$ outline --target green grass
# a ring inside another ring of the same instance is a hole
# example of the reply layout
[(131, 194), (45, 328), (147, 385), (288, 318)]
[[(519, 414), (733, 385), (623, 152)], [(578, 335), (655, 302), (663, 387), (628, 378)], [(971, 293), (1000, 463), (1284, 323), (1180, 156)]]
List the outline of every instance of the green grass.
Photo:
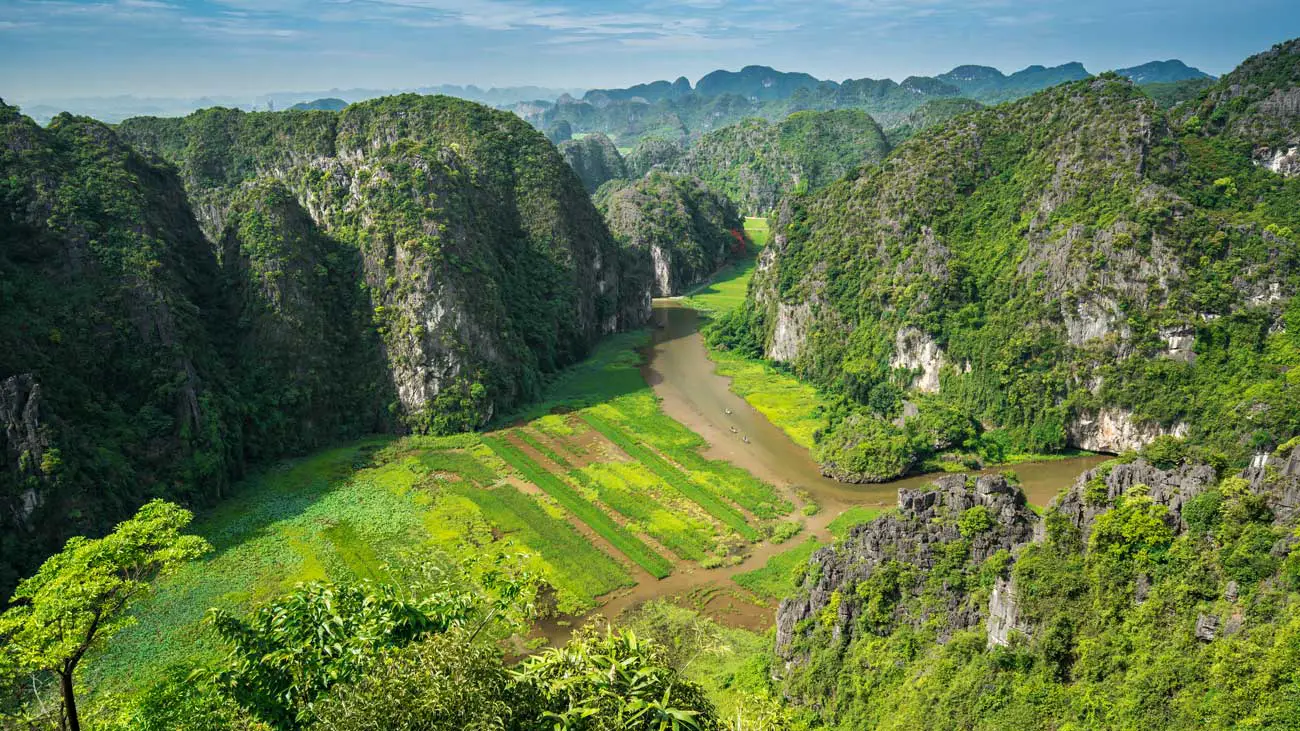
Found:
[(757, 531), (749, 525), (741, 513), (707, 489), (695, 483), (674, 466), (651, 450), (640, 445), (626, 435), (621, 429), (590, 412), (585, 412), (580, 416), (591, 426), (634, 459), (647, 467), (665, 482), (684, 496), (699, 505), (711, 515), (743, 537), (752, 541), (760, 537)]
[(596, 506), (584, 498), (570, 486), (540, 466), (525, 454), (502, 438), (494, 437), (484, 437), (484, 442), (509, 465), (518, 471), (529, 481), (552, 497), (562, 506), (635, 563), (657, 578), (663, 578), (671, 574), (671, 563), (655, 552), (644, 543), (616, 523)]
[(421, 453), (417, 459), (432, 472), (450, 473), (479, 486), (489, 486), (498, 479), (498, 475), (486, 467), (470, 453), (457, 451), (434, 451)]
[(810, 450), (815, 446), (814, 433), (828, 427), (829, 400), (813, 386), (801, 381), (766, 362), (743, 357), (733, 352), (710, 349), (709, 355), (716, 365), (716, 373), (731, 379), (730, 389), (743, 398), (775, 425), (782, 429), (796, 444)]
[(784, 552), (771, 556), (762, 568), (736, 575), (732, 578), (736, 583), (762, 597), (773, 600), (778, 600), (791, 594), (796, 589), (796, 581), (802, 574), (812, 554), (824, 544), (812, 537)]
[[(563, 520), (547, 516), (532, 499), (522, 495), (506, 509), (487, 515), (464, 495), (495, 495), (504, 489), (482, 490), (463, 474), (455, 481), (436, 480), (453, 462), (480, 480), (496, 482), (483, 456), (441, 451), (432, 455), (419, 449), (422, 444), (439, 448), (479, 444), (477, 434), (453, 443), (417, 438), (399, 441), (371, 440), (283, 464), (244, 482), (229, 500), (195, 520), (193, 531), (211, 541), (215, 552), (157, 584), (155, 595), (136, 605), (135, 624), (120, 631), (104, 651), (91, 657), (85, 667), (86, 687), (102, 690), (144, 687), (172, 663), (215, 659), (225, 651), (200, 622), (209, 608), (219, 607), (238, 612), (285, 592), (301, 581), (387, 578), (390, 566), (416, 556), (421, 563), (469, 568), (487, 554), (526, 554), (527, 567), (556, 587), (560, 611), (581, 612), (594, 606), (596, 597), (633, 582), (623, 567), (594, 547)], [(527, 514), (530, 530), (516, 529), (515, 516)], [(493, 537), (494, 526), (507, 534), (499, 540)]]
[(447, 487), (449, 493), (473, 502), (491, 523), (542, 555), (557, 571), (561, 585), (579, 583), (580, 587), (569, 587), (574, 590), (602, 594), (617, 588), (635, 584), (627, 572), (595, 547), (567, 522), (548, 515), (535, 500), (509, 486), (488, 490), (472, 489), (459, 484)]
[[(712, 278), (709, 283), (691, 292), (683, 298), (687, 305), (699, 310), (715, 312), (724, 312), (744, 304), (749, 284), (756, 266), (756, 251), (751, 250), (743, 257), (719, 270)], [(745, 230), (757, 248), (761, 249), (766, 243), (769, 235), (767, 220), (762, 218), (747, 218), (745, 222)]]
[(581, 470), (575, 470), (571, 474), (575, 481), (597, 494), (601, 502), (619, 512), (683, 560), (701, 561), (705, 557), (711, 547), (715, 529), (706, 521), (694, 520), (678, 511), (666, 508), (651, 491), (650, 484), (658, 481), (655, 476), (638, 463), (595, 463)]
[(564, 458), (548, 446), (542, 443), (535, 437), (523, 429), (515, 429), (512, 433), (522, 441), (529, 446), (558, 466), (566, 470), (572, 469), (572, 465)]
[(883, 508), (863, 506), (855, 506), (846, 510), (829, 523), (828, 528), (832, 535), (837, 539), (844, 539), (852, 527), (859, 524), (869, 522), (885, 512)]

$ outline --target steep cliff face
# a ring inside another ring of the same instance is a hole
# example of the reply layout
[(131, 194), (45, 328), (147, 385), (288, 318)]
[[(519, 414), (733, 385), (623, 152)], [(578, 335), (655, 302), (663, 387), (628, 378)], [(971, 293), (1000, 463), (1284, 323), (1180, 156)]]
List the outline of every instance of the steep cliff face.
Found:
[(231, 435), (230, 404), (224, 400), (226, 373), (217, 351), (223, 307), (216, 259), (190, 212), (179, 180), (170, 172), (149, 163), (99, 122), (62, 115), (44, 129), (0, 102), (0, 209), (0, 457), (0, 587), (6, 598), (15, 580), (71, 534), (93, 532), (152, 494), (210, 494), (218, 491), (238, 458), (237, 438)]
[(593, 133), (576, 140), (570, 140), (560, 143), (558, 147), (565, 160), (576, 173), (589, 193), (593, 193), (603, 184), (609, 181), (628, 177), (628, 172), (623, 158), (611, 140), (605, 134)]
[(340, 113), (249, 114), (212, 109), (181, 120), (130, 119), (120, 127), (127, 138), (177, 164), (210, 234), (217, 237), (243, 188), (275, 182), (290, 194), (322, 233), (359, 253), (361, 277), (380, 336), (399, 412), (413, 428), (442, 431), (481, 425), (496, 413), (538, 393), (541, 375), (580, 358), (599, 335), (644, 321), (643, 293), (620, 289), (620, 253), (576, 178), (546, 139), (512, 115), (456, 99), (407, 95), (353, 105)]
[[(1012, 104), (970, 113), (910, 138), (883, 163), (784, 208), (750, 290), (768, 357), (790, 363), (798, 374), (850, 399), (841, 424), (860, 434), (868, 417), (888, 424), (871, 430), (886, 452), (896, 436), (910, 442), (911, 459), (877, 459), (880, 465), (910, 465), (933, 454), (906, 423), (893, 426), (910, 394), (928, 394), (920, 413), (946, 403), (991, 436), (966, 445), (980, 453), (992, 442), (1015, 450), (1046, 451), (1071, 446), (1121, 453), (1167, 433), (1212, 442), (1238, 464), (1249, 457), (1251, 439), (1281, 441), (1300, 430), (1300, 422), (1285, 413), (1300, 397), (1284, 373), (1300, 361), (1290, 354), (1297, 285), (1296, 207), (1300, 190), (1263, 169), (1250, 167), (1248, 155), (1220, 153), (1170, 123), (1150, 99), (1126, 81), (1112, 76), (1065, 85)], [(1218, 385), (1226, 378), (1261, 384), (1261, 390), (1225, 392)], [(835, 437), (836, 423), (823, 439), (857, 450), (862, 440)], [(1225, 159), (1248, 165), (1221, 173)], [(887, 479), (893, 473), (858, 474), (859, 479)], [(820, 453), (836, 462), (833, 447)]]
[[(214, 108), (183, 119), (136, 119), (114, 130), (93, 121), (63, 116), (44, 129), (0, 104), (0, 283), (0, 594), (71, 534), (98, 534), (153, 495), (199, 504), (217, 498), (248, 463), (295, 453), (366, 433), (400, 428), (445, 431), (474, 427), (537, 393), (544, 375), (580, 358), (600, 335), (648, 318), (649, 281), (631, 290), (622, 287), (624, 257), (578, 181), (549, 142), (515, 117), (455, 99), (407, 96), (352, 105), (345, 110), (252, 114)], [(158, 155), (141, 155), (127, 140)]]
[(929, 490), (900, 489), (897, 511), (852, 529), (846, 539), (813, 555), (797, 595), (782, 602), (777, 615), (776, 653), (793, 667), (809, 659), (810, 647), (841, 647), (873, 634), (888, 634), (901, 626), (936, 627), (942, 640), (959, 631), (974, 628), (987, 616), (987, 592), (966, 593), (966, 581), (978, 567), (996, 556), (1002, 570), (1010, 564), (1010, 551), (1032, 540), (1037, 517), (1027, 505), (1022, 492), (999, 475), (971, 478), (956, 475), (940, 478)]
[(773, 210), (782, 198), (793, 193), (818, 190), (862, 165), (882, 159), (889, 150), (883, 131), (865, 111), (839, 110), (825, 112), (798, 112), (777, 123), (750, 119), (705, 135), (679, 157), (661, 164), (670, 171), (697, 176), (731, 198), (747, 214), (758, 215)]
[(1184, 114), (1196, 116), (1196, 125), (1208, 134), (1223, 134), (1240, 141), (1249, 148), (1255, 160), (1277, 173), (1290, 176), (1300, 171), (1296, 150), (1300, 145), (1300, 39), (1294, 39), (1248, 59), (1231, 73), (1224, 76), (1204, 94), (1197, 104), (1190, 105)]
[[(602, 188), (596, 197), (597, 205), (630, 261), (630, 271), (650, 272), (650, 290), (655, 297), (676, 296), (710, 276), (735, 252), (744, 249), (743, 223), (731, 201), (706, 187), (699, 179), (654, 172), (635, 182), (612, 183)], [(634, 281), (624, 285), (642, 286)]]
[[(852, 529), (846, 538), (812, 556), (795, 595), (782, 602), (777, 619), (775, 668), (787, 697), (815, 725), (833, 729), (1081, 726), (1176, 728), (1203, 723), (1232, 725), (1246, 716), (1281, 725), (1297, 711), (1295, 679), (1275, 669), (1294, 661), (1300, 582), (1300, 541), (1294, 532), (1300, 481), (1300, 447), (1290, 446), (1261, 458), (1242, 475), (1221, 479), (1215, 469), (1168, 450), (1152, 450), (1151, 459), (1115, 460), (1087, 472), (1052, 502), (1042, 519), (1024, 506), (1022, 494), (999, 477), (944, 477), (926, 491), (901, 490), (898, 510)], [(1218, 664), (1222, 657), (1253, 657), (1254, 662)]]

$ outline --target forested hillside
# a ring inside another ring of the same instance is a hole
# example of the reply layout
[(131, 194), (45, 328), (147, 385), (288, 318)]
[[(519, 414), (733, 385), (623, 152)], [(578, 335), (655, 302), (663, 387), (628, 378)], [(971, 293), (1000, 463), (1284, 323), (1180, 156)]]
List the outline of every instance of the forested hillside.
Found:
[(714, 343), (748, 348), (755, 333), (763, 353), (843, 397), (831, 430), (820, 437), (819, 455), (828, 473), (850, 480), (887, 480), (938, 454), (952, 459), (1078, 447), (1120, 453), (1164, 433), (1185, 436), (1237, 465), (1297, 433), (1298, 391), (1287, 371), (1297, 363), (1296, 268), (1300, 182), (1254, 165), (1236, 140), (1265, 126), (1276, 137), (1292, 120), (1266, 100), (1287, 96), (1290, 80), (1252, 60), (1209, 92), (1207, 105), (1230, 89), (1251, 89), (1264, 118), (1249, 112), (1207, 124), (1171, 122), (1141, 91), (1114, 75), (1065, 85), (1015, 103), (964, 116), (908, 140), (882, 165), (786, 206), (751, 290), (754, 316), (733, 316), (714, 330)]
[[(94, 121), (63, 116), (43, 130), (10, 107), (0, 107), (4, 127), (0, 286), (6, 321), (0, 340), (1, 499), (5, 507), (0, 587), (6, 597), (15, 580), (72, 533), (98, 533), (153, 495), (201, 503), (218, 498), (244, 465), (382, 430), (453, 431), (481, 426), (495, 414), (537, 396), (545, 375), (584, 356), (601, 335), (645, 321), (650, 283), (620, 272), (623, 256), (579, 182), (549, 141), (512, 115), (454, 99), (411, 95), (355, 104), (344, 110), (249, 114), (213, 108), (182, 119), (135, 119), (114, 130)], [(131, 144), (167, 162), (149, 160)]]
[(1300, 498), (1300, 447), (1281, 450), (1242, 476), (1218, 475), (1213, 467), (1187, 462), (1173, 441), (1142, 460), (1129, 455), (1086, 473), (1040, 518), (1029, 510), (1019, 489), (1000, 477), (944, 477), (928, 491), (900, 490), (898, 511), (853, 529), (844, 540), (815, 554), (804, 570), (796, 595), (783, 602), (779, 613), (774, 668), (784, 691), (814, 729), (1187, 728), (1293, 729), (1300, 711), (1300, 543), (1294, 535)]
[(657, 148), (664, 143), (646, 141), (632, 153), (634, 158), (654, 159), (655, 165), (669, 171), (696, 176), (732, 199), (746, 213), (756, 215), (771, 211), (782, 198), (792, 194), (818, 190), (863, 164), (879, 162), (889, 150), (883, 131), (869, 115), (860, 111), (843, 110), (827, 112), (798, 112), (777, 123), (769, 123), (759, 119), (747, 120), (706, 135), (673, 160), (648, 150), (642, 152), (640, 147)]
[(732, 255), (745, 253), (747, 247), (742, 220), (730, 200), (709, 188), (698, 178), (672, 175), (656, 171), (637, 181), (614, 181), (602, 187), (596, 197), (596, 202), (631, 266), (650, 267), (654, 297), (679, 296), (718, 270)]

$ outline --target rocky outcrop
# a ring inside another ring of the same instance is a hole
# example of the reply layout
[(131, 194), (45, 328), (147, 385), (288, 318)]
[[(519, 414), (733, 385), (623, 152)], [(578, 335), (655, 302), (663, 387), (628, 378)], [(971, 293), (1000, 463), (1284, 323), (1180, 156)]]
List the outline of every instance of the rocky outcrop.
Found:
[(940, 389), (939, 371), (945, 364), (944, 352), (930, 336), (914, 328), (900, 328), (895, 335), (894, 352), (889, 362), (891, 368), (920, 372), (912, 379), (910, 387), (923, 393), (937, 393)]
[(649, 282), (637, 277), (625, 277), (621, 284), (628, 289), (644, 287), (655, 297), (677, 296), (709, 277), (733, 255), (744, 250), (743, 222), (732, 203), (694, 178), (672, 175), (656, 171), (634, 182), (618, 181), (603, 186), (596, 196), (596, 203), (626, 257), (637, 261), (628, 269), (650, 272)]
[(1014, 632), (1027, 636), (1033, 631), (1031, 626), (1022, 621), (1016, 596), (1016, 586), (1012, 577), (997, 576), (990, 595), (987, 619), (987, 646), (991, 648), (995, 646), (1009, 646)]
[[(829, 641), (846, 641), (865, 627), (859, 619), (866, 610), (861, 587), (875, 581), (888, 583), (875, 585), (887, 595), (874, 608), (870, 620), (882, 634), (902, 623), (918, 626), (933, 619), (941, 620), (945, 634), (977, 626), (988, 617), (988, 606), (974, 603), (963, 590), (926, 584), (925, 574), (946, 558), (949, 545), (960, 540), (968, 541), (967, 566), (976, 566), (1001, 551), (1009, 552), (1033, 539), (1037, 517), (1027, 505), (1023, 493), (1000, 476), (982, 476), (977, 479), (956, 475), (939, 478), (929, 489), (900, 489), (897, 511), (851, 529), (844, 541), (813, 554), (798, 594), (783, 601), (777, 613), (776, 652), (786, 661), (798, 663), (802, 655), (800, 646), (815, 630), (807, 620), (821, 617), (830, 632)], [(971, 534), (962, 535), (961, 516), (976, 508), (985, 510), (989, 521)], [(1006, 601), (1011, 595), (1003, 591), (999, 605), (999, 633), (1015, 627), (1014, 610)], [(927, 589), (938, 601), (926, 602), (920, 613), (913, 613), (904, 598), (918, 596)], [(822, 616), (832, 606), (835, 616)], [(882, 606), (892, 607), (882, 615)]]
[(48, 481), (42, 465), (44, 455), (49, 446), (48, 437), (41, 422), (41, 388), (31, 374), (19, 374), (0, 381), (0, 455), (5, 458), (5, 468), (23, 488), (18, 494), (9, 496), (10, 502), (9, 511), (15, 524), (24, 525), (38, 506), (44, 501), (43, 488)]
[(1079, 412), (1067, 425), (1066, 433), (1069, 445), (1089, 451), (1117, 454), (1140, 449), (1158, 437), (1166, 435), (1178, 437), (1186, 436), (1189, 427), (1183, 422), (1167, 427), (1155, 423), (1136, 421), (1131, 411), (1117, 408), (1104, 408), (1099, 410)]
[(1285, 522), (1293, 522), (1300, 519), (1300, 444), (1289, 444), (1271, 454), (1259, 455), (1241, 475), (1250, 481), (1252, 492), (1267, 497), (1270, 507), (1278, 518)]
[(1185, 465), (1165, 471), (1140, 458), (1132, 463), (1110, 463), (1090, 470), (1079, 476), (1068, 490), (1054, 499), (1049, 507), (1065, 518), (1079, 533), (1085, 545), (1097, 516), (1109, 510), (1117, 498), (1139, 485), (1146, 486), (1148, 494), (1154, 502), (1168, 508), (1171, 527), (1178, 531), (1186, 528), (1181, 511), (1187, 501), (1217, 484), (1218, 476), (1214, 468), (1207, 465)]
[(1256, 153), (1256, 159), (1262, 166), (1285, 177), (1300, 175), (1300, 147), (1294, 147), (1272, 150), (1265, 148)]
[(608, 181), (627, 178), (628, 174), (624, 161), (617, 148), (605, 134), (595, 133), (560, 143), (558, 147), (565, 160), (578, 176), (589, 193), (593, 193), (602, 185)]
[[(251, 115), (233, 110), (204, 110), (184, 119), (129, 119), (119, 127), (132, 141), (170, 160), (182, 171), (190, 198), (210, 212), (206, 229), (217, 240), (228, 227), (234, 205), (253, 190), (281, 189), (310, 216), (311, 235), (304, 237), (293, 216), (261, 216), (267, 226), (293, 223), (270, 232), (289, 241), (315, 241), (324, 236), (360, 266), (338, 274), (346, 288), (365, 287), (367, 316), (379, 333), (386, 373), (370, 391), (392, 391), (401, 420), (415, 430), (448, 431), (481, 426), (494, 414), (536, 395), (537, 377), (582, 357), (602, 334), (644, 323), (643, 292), (622, 289), (624, 258), (587, 195), (552, 144), (513, 115), (452, 98), (408, 95), (357, 103), (338, 113)], [(603, 165), (608, 139), (583, 142)], [(300, 329), (304, 335), (316, 318), (307, 318)], [(252, 210), (280, 210), (254, 204)]]
[(1159, 334), (1166, 345), (1164, 355), (1172, 359), (1188, 363), (1195, 362), (1196, 355), (1194, 350), (1196, 331), (1194, 327), (1189, 325), (1180, 326), (1161, 329)]

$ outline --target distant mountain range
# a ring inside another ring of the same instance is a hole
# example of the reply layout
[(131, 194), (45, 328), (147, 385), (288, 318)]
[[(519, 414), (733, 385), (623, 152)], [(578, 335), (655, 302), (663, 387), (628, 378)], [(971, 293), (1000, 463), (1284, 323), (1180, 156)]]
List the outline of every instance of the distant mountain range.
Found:
[[(965, 99), (987, 105), (1018, 99), (1059, 84), (1088, 78), (1093, 75), (1078, 61), (1051, 67), (1032, 65), (1008, 75), (990, 66), (963, 65), (933, 77), (911, 76), (899, 83), (889, 79), (824, 80), (805, 73), (779, 71), (768, 66), (750, 65), (738, 71), (717, 70), (705, 75), (693, 86), (684, 76), (673, 81), (661, 80), (619, 89), (593, 89), (579, 99), (569, 94), (552, 101), (535, 100), (514, 105), (513, 110), (542, 130), (565, 124), (573, 133), (603, 133), (625, 148), (644, 138), (690, 139), (752, 116), (777, 121), (796, 111), (811, 110), (854, 109), (866, 111), (888, 130), (910, 124), (907, 117), (929, 101), (940, 99)], [(1115, 71), (1139, 84), (1198, 84), (1213, 77), (1178, 60), (1158, 61)], [(1175, 89), (1161, 89), (1161, 98), (1173, 103), (1189, 97)]]
[(522, 86), (484, 89), (474, 85), (436, 85), (414, 88), (371, 89), (367, 88), (333, 89), (326, 91), (282, 91), (249, 97), (224, 95), (189, 98), (177, 97), (140, 97), (129, 95), (97, 97), (77, 97), (28, 100), (22, 104), (23, 113), (43, 125), (58, 114), (65, 111), (111, 123), (138, 116), (176, 117), (186, 115), (203, 108), (223, 107), (254, 111), (290, 108), (300, 104), (312, 104), (326, 99), (348, 104), (375, 98), (410, 92), (426, 95), (447, 95), (497, 107), (513, 105), (521, 101), (541, 98), (554, 99), (567, 95), (582, 95), (585, 90), (578, 88), (554, 88), (534, 86)]

